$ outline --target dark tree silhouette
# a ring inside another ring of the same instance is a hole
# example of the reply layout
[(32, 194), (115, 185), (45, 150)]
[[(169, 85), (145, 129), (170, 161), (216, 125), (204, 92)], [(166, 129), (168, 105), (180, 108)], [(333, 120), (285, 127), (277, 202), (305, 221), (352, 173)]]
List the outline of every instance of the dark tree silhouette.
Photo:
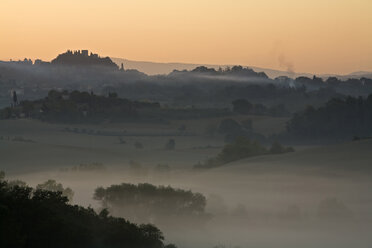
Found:
[(41, 184), (38, 184), (36, 187), (37, 190), (42, 190), (54, 192), (61, 192), (62, 196), (67, 197), (68, 201), (72, 201), (74, 194), (74, 193), (71, 188), (68, 187), (66, 188), (65, 189), (61, 183), (58, 183), (54, 180), (50, 179), (45, 182)]
[(62, 192), (55, 192), (40, 190), (34, 190), (29, 187), (18, 187), (20, 186), (8, 187), (7, 182), (0, 180), (0, 247), (25, 248), (63, 248), (67, 247), (80, 248), (165, 248), (163, 242), (164, 238), (159, 229), (152, 225), (144, 225), (138, 226), (127, 221), (121, 218), (110, 217), (106, 209), (97, 214), (92, 208), (85, 208), (75, 205), (67, 205), (68, 199), (62, 196)]
[(91, 53), (89, 56), (88, 51), (89, 50), (76, 51), (72, 51), (68, 50), (68, 51), (62, 54), (59, 54), (56, 58), (51, 61), (51, 64), (58, 65), (65, 65), (69, 66), (73, 65), (94, 66), (99, 66), (108, 68), (113, 69), (118, 69), (118, 66), (108, 57), (103, 58), (99, 56), (96, 54)]

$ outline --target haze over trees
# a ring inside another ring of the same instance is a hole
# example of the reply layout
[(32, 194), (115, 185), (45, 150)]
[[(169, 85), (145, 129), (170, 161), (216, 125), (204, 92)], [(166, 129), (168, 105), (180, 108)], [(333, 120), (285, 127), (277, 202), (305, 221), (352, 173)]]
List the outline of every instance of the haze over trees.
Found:
[(206, 199), (202, 194), (180, 189), (176, 189), (169, 186), (156, 186), (146, 183), (136, 185), (134, 184), (123, 183), (119, 185), (112, 185), (106, 188), (100, 187), (95, 190), (94, 198), (99, 201), (102, 207), (107, 209), (114, 214), (118, 216), (129, 217), (137, 223), (150, 222), (163, 224), (170, 221), (175, 225), (179, 224), (184, 225), (188, 222), (203, 222), (209, 218), (208, 214), (205, 211)]
[[(93, 91), (106, 96), (110, 92), (117, 92), (118, 97), (134, 100), (146, 99), (155, 102), (167, 103), (177, 107), (194, 106), (214, 108), (225, 108), (230, 106), (231, 102), (241, 98), (257, 105), (258, 113), (266, 112), (280, 116), (285, 115), (287, 111), (292, 112), (301, 110), (307, 105), (319, 105), (331, 98), (343, 95), (364, 96), (372, 93), (372, 80), (364, 77), (342, 80), (335, 77), (324, 79), (316, 76), (312, 78), (300, 77), (293, 79), (286, 77), (279, 77), (274, 79), (268, 78), (266, 74), (261, 72), (256, 72), (249, 68), (238, 66), (218, 70), (201, 66), (189, 71), (175, 71), (167, 75), (161, 75), (149, 76), (135, 70), (120, 69), (108, 57), (102, 58), (96, 54), (90, 53), (86, 50), (80, 51), (68, 51), (57, 56), (51, 63), (38, 60), (34, 63), (29, 60), (14, 62), (0, 62), (0, 86), (2, 94), (0, 94), (0, 103), (4, 106), (9, 103), (9, 91), (16, 90), (19, 101), (38, 99), (46, 96), (51, 89), (62, 89), (70, 91)], [(260, 104), (264, 105), (268, 109), (262, 110)]]

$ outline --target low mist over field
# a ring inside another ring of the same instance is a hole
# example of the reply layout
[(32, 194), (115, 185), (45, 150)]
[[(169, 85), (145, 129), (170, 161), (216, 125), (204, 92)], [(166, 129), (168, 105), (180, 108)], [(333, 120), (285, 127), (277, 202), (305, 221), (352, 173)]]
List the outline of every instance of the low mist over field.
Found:
[[(166, 236), (166, 240), (181, 247), (213, 247), (217, 245), (248, 247), (256, 245), (263, 247), (274, 247), (279, 242), (287, 247), (295, 247), (299, 244), (306, 244), (310, 247), (327, 244), (331, 247), (347, 247), (355, 244), (366, 245), (371, 241), (367, 230), (371, 228), (372, 213), (371, 208), (370, 150), (372, 143), (368, 140), (352, 141), (329, 145), (295, 146), (295, 152), (273, 155), (264, 155), (240, 160), (209, 169), (192, 169), (194, 165), (217, 155), (225, 144), (218, 135), (211, 137), (199, 132), (205, 124), (218, 121), (214, 119), (202, 119), (198, 121), (182, 121), (190, 130), (181, 135), (178, 130), (179, 121), (160, 125), (138, 124), (70, 125), (50, 124), (28, 119), (3, 120), (0, 132), (2, 167), (7, 173), (6, 178), (9, 182), (21, 180), (34, 187), (51, 179), (74, 191), (71, 203), (93, 208), (99, 211), (105, 206), (113, 216), (123, 217), (137, 223), (154, 223)], [(142, 183), (201, 193), (205, 201), (197, 209), (181, 214), (173, 204), (177, 204), (176, 196), (151, 193), (140, 197), (144, 202), (130, 202), (129, 190), (120, 194), (120, 187), (114, 192), (123, 199), (116, 203), (108, 199), (94, 197), (97, 189), (129, 184), (137, 185)], [(125, 128), (127, 135), (98, 135), (80, 132), (94, 128), (103, 132), (119, 132)], [(173, 132), (174, 149), (164, 148), (170, 137), (160, 133)], [(161, 208), (149, 203), (155, 200), (161, 205), (163, 201), (170, 201)], [(78, 128), (78, 132), (68, 132), (65, 127)], [(141, 143), (144, 148), (135, 148), (136, 142)]]

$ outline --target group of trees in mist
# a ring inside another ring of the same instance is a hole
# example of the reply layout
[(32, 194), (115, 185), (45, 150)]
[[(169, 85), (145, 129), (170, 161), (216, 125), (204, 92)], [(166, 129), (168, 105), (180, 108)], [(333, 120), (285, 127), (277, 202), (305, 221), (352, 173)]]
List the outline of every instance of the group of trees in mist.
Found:
[[(339, 93), (347, 95), (363, 95), (371, 93), (372, 79), (364, 77), (356, 78), (349, 78), (345, 80), (342, 80), (336, 77), (328, 77), (327, 79), (323, 79), (319, 77), (314, 76), (312, 78), (301, 76), (292, 81), (296, 85), (305, 87), (310, 90), (317, 89), (324, 87), (330, 88)], [(291, 80), (287, 78), (283, 81)], [(283, 80), (283, 76), (279, 79)]]
[[(310, 91), (304, 86), (292, 87), (275, 81), (263, 82), (240, 82), (225, 80), (218, 80), (208, 77), (182, 78), (181, 75), (176, 77), (164, 76), (159, 76), (159, 78), (143, 80), (136, 84), (122, 84), (109, 87), (103, 89), (104, 92), (115, 90), (121, 97), (131, 98), (148, 99), (164, 103), (181, 108), (181, 107), (194, 106), (202, 108), (216, 108), (223, 109), (231, 106), (231, 102), (241, 98), (257, 104), (262, 104), (269, 108), (276, 108), (281, 105), (285, 106), (286, 111), (293, 112), (299, 110), (309, 104), (321, 104), (333, 97), (340, 96), (332, 87), (328, 87), (325, 83), (322, 87)], [(372, 92), (372, 85), (369, 91)], [(271, 114), (272, 110), (266, 113)]]
[(222, 166), (228, 163), (242, 159), (262, 155), (276, 154), (280, 154), (294, 151), (293, 147), (286, 147), (277, 142), (274, 142), (269, 149), (262, 145), (257, 141), (253, 140), (243, 137), (237, 137), (234, 142), (226, 144), (220, 152), (216, 156), (205, 161), (205, 162), (194, 165), (194, 169), (205, 169), (217, 167)]
[(53, 90), (50, 90), (46, 98), (34, 101), (23, 101), (17, 106), (12, 108), (10, 107), (1, 110), (0, 114), (1, 118), (6, 119), (23, 116), (53, 122), (99, 122), (107, 119), (112, 121), (129, 120), (137, 119), (138, 117), (137, 109), (142, 108), (159, 108), (159, 104), (155, 103), (141, 102), (131, 101), (126, 99), (118, 98), (116, 93), (111, 93), (107, 96), (100, 96), (92, 93), (75, 91), (70, 92), (66, 91), (61, 92)]
[(185, 225), (190, 222), (198, 223), (202, 223), (210, 217), (205, 211), (206, 199), (202, 194), (193, 192), (188, 190), (176, 189), (169, 186), (156, 186), (146, 183), (136, 185), (125, 183), (119, 185), (112, 185), (106, 188), (100, 187), (95, 190), (94, 198), (100, 202), (103, 208), (107, 208), (111, 212), (117, 216), (121, 216), (126, 218), (130, 218), (137, 223), (150, 222), (160, 224), (169, 223)]
[(287, 130), (289, 136), (299, 139), (335, 139), (339, 138), (344, 139), (350, 139), (356, 136), (363, 137), (372, 136), (372, 94), (366, 98), (358, 97), (335, 98), (328, 101), (324, 106), (317, 108), (310, 106), (303, 111), (296, 113), (288, 123)]
[(48, 248), (52, 247), (59, 248), (71, 247), (82, 248), (118, 248), (122, 247), (145, 248), (174, 248), (174, 245), (165, 245), (163, 241), (164, 239), (162, 232), (155, 226), (148, 224), (137, 225), (129, 222), (122, 218), (111, 217), (105, 208), (100, 213), (96, 213), (92, 208), (86, 208), (75, 205), (68, 204), (68, 198), (62, 195), (62, 192), (58, 191), (54, 192), (41, 189), (36, 189), (26, 186), (9, 186), (8, 182), (4, 180), (4, 173), (0, 171), (0, 247), (25, 248)]

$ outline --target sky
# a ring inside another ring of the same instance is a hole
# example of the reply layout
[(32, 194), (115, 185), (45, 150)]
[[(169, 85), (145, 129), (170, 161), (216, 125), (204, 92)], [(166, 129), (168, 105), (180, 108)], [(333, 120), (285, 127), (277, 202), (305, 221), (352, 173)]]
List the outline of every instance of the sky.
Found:
[(178, 62), (208, 64), (236, 64), (293, 71), (297, 72), (345, 74), (356, 71), (372, 71), (372, 0), (182, 0), (0, 0), (0, 60), (31, 58), (38, 58), (49, 61), (66, 50), (88, 49), (103, 56), (109, 56), (134, 60), (161, 62)]

